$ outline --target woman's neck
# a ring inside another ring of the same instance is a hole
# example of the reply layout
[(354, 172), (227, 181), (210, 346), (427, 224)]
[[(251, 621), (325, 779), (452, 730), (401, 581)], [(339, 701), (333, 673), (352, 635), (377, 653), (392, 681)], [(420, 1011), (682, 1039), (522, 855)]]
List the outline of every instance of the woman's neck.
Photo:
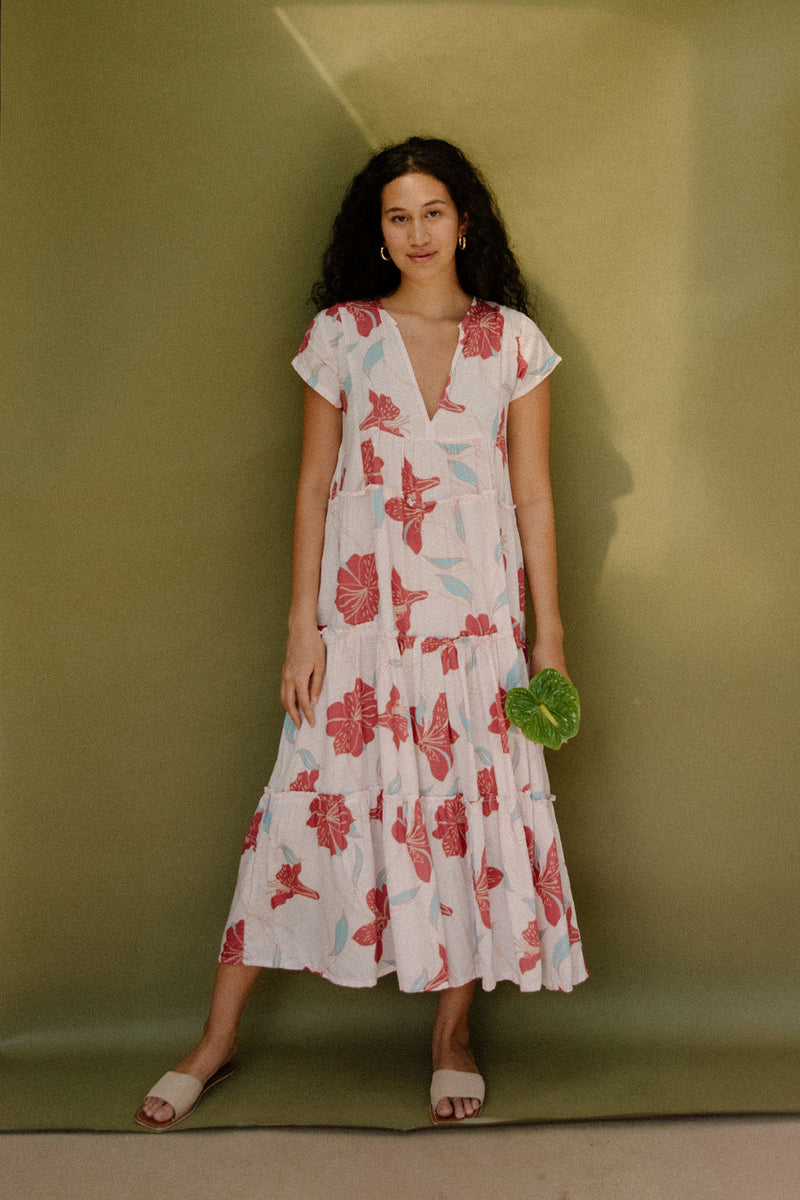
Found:
[(456, 279), (417, 281), (402, 278), (397, 290), (381, 300), (388, 311), (416, 315), (436, 320), (443, 319), (461, 320), (472, 302), (472, 297), (465, 293)]

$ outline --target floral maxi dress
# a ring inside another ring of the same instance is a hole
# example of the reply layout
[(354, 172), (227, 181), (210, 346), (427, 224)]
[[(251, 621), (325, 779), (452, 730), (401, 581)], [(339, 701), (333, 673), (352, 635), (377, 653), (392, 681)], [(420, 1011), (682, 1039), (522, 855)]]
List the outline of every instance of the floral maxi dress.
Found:
[(327, 512), (317, 615), (328, 658), (314, 728), (285, 721), (275, 767), (245, 839), (237, 885), (220, 956), (222, 962), (309, 970), (343, 986), (370, 986), (393, 970), (403, 992), (433, 991), (479, 978), (487, 991), (506, 978), (527, 992), (545, 988), (568, 991), (587, 976), (542, 750), (509, 724), (503, 709), (506, 692), (528, 682), (524, 630), (524, 570), (508, 474), (505, 432), (508, 404), (537, 385), (560, 361), (535, 324), (516, 310), (475, 299), (463, 319), (448, 380), (433, 418), (427, 414), (398, 326), (379, 301), (339, 304), (316, 315), (292, 364), (302, 378), (343, 413), (342, 440)]

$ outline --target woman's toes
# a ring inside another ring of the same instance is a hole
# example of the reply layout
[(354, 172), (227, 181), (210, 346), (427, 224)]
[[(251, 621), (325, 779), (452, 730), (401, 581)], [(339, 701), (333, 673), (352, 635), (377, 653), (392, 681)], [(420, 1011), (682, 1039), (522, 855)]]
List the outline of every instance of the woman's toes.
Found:
[(438, 1103), (436, 1107), (436, 1114), (441, 1118), (449, 1118), (453, 1116), (454, 1110), (452, 1103), (448, 1098), (443, 1098)]

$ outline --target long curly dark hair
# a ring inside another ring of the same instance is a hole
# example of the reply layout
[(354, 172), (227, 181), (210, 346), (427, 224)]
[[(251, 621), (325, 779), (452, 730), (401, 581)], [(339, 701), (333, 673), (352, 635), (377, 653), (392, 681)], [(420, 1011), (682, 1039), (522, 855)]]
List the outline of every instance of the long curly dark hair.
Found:
[(333, 225), (332, 236), (324, 255), (322, 279), (313, 288), (311, 299), (319, 309), (352, 300), (374, 299), (390, 295), (400, 283), (400, 272), (393, 262), (384, 262), (379, 254), (381, 243), (381, 197), (384, 186), (404, 173), (428, 173), (446, 186), (459, 213), (469, 216), (465, 250), (456, 252), (458, 281), (466, 293), (528, 313), (528, 293), (492, 194), (475, 167), (457, 147), (441, 139), (414, 137), (376, 153), (352, 182)]

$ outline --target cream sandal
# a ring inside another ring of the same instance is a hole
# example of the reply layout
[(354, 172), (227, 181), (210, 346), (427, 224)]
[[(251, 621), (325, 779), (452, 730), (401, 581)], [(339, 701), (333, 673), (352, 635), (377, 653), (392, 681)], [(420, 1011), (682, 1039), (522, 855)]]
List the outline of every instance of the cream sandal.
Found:
[(203, 1095), (214, 1086), (230, 1076), (236, 1068), (229, 1060), (204, 1083), (195, 1077), (186, 1073), (170, 1071), (160, 1078), (144, 1100), (154, 1097), (172, 1106), (175, 1114), (173, 1118), (167, 1121), (158, 1121), (144, 1113), (142, 1105), (136, 1113), (134, 1119), (141, 1125), (152, 1131), (164, 1131), (173, 1127), (193, 1112)]
[[(478, 1073), (441, 1069), (433, 1072), (430, 1093), (430, 1113), (433, 1124), (459, 1124), (480, 1115), (485, 1097), (485, 1084), (482, 1076)], [(436, 1112), (436, 1105), (443, 1099), (447, 1098), (451, 1100), (454, 1096), (467, 1097), (477, 1100), (481, 1106), (472, 1117), (457, 1118), (454, 1114), (448, 1117), (441, 1117)]]

